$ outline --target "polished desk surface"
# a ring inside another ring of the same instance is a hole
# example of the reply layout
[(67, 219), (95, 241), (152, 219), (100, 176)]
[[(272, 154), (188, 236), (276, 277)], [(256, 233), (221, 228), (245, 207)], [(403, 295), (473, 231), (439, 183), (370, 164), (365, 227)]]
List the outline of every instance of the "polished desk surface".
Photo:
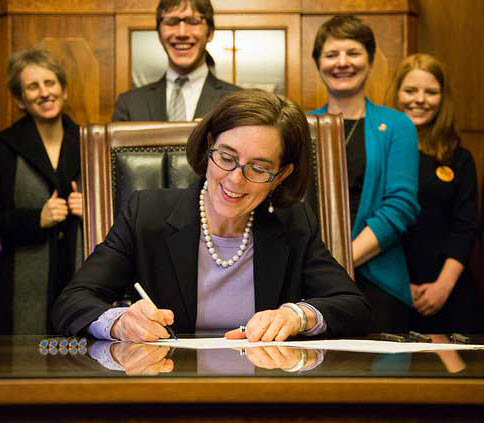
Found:
[[(308, 350), (308, 368), (292, 373), (284, 370), (298, 362), (302, 354), (301, 350), (290, 348), (250, 348), (243, 355), (237, 350), (201, 350), (175, 349), (135, 344), (88, 340), (88, 349), (66, 354), (53, 354), (39, 350), (40, 336), (0, 336), (0, 406), (18, 407), (23, 405), (102, 404), (186, 404), (185, 412), (193, 404), (280, 404), (279, 411), (293, 403), (305, 404), (303, 408), (324, 404), (331, 406), (335, 404), (385, 406), (392, 404), (425, 406), (446, 405), (465, 405), (469, 407), (463, 421), (484, 421), (484, 350), (449, 351), (391, 354)], [(275, 421), (286, 421), (291, 412), (287, 410)], [(483, 344), (484, 337), (475, 335), (472, 342)], [(106, 360), (107, 351), (116, 357), (117, 361)], [(371, 417), (367, 420), (358, 419), (349, 421), (375, 421)], [(447, 338), (439, 338), (440, 343)]]

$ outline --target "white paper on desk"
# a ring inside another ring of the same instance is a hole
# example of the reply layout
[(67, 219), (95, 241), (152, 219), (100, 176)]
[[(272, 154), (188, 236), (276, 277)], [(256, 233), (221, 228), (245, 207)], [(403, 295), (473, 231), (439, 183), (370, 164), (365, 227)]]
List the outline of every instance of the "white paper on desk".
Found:
[(374, 353), (399, 353), (444, 350), (461, 350), (484, 349), (484, 345), (460, 344), (410, 343), (404, 343), (387, 341), (342, 339), (338, 340), (319, 340), (297, 341), (273, 342), (250, 342), (246, 339), (242, 340), (228, 340), (224, 338), (195, 338), (187, 339), (179, 338), (178, 340), (170, 339), (162, 340), (148, 343), (154, 345), (175, 347), (179, 348), (200, 349), (241, 348), (246, 348), (276, 346), (304, 348), (309, 349), (317, 349)]

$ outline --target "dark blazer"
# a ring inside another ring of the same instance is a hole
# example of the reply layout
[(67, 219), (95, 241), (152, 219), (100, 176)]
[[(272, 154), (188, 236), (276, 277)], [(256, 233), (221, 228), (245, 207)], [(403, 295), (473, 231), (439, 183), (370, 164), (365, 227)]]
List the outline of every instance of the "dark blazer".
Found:
[[(194, 332), (197, 312), (197, 276), (200, 229), (198, 202), (201, 185), (197, 183), (185, 190), (163, 190), (135, 192), (116, 220), (105, 241), (98, 246), (60, 296), (54, 308), (54, 319), (59, 330), (66, 334), (78, 334), (108, 309), (118, 294), (136, 281), (141, 281), (147, 292), (159, 308), (172, 309), (175, 316), (174, 329), (181, 333)], [(327, 323), (329, 336), (343, 336), (363, 334), (369, 330), (370, 307), (346, 272), (332, 257), (319, 238), (316, 219), (306, 204), (299, 203), (288, 209), (279, 209), (270, 215), (264, 207), (259, 207), (255, 215), (253, 230), (254, 242), (255, 311), (274, 309), (286, 301), (295, 302), (304, 299), (321, 311)]]
[[(112, 121), (167, 121), (169, 120), (166, 108), (166, 74), (160, 80), (142, 87), (136, 88), (120, 95), (116, 103), (114, 112), (112, 116)], [(195, 112), (194, 118), (201, 118), (213, 108), (223, 96), (230, 94), (241, 89), (241, 88), (218, 79), (210, 72), (209, 72), (205, 81)]]
[[(31, 294), (21, 300), (26, 313), (21, 326), (29, 334), (44, 334), (52, 331), (48, 315), (52, 308), (54, 300), (68, 282), (72, 279), (76, 265), (81, 263), (81, 222), (78, 217), (69, 215), (65, 221), (47, 229), (40, 228), (40, 218), (42, 207), (56, 189), (60, 198), (67, 199), (71, 191), (71, 181), (76, 181), (80, 189), (80, 162), (79, 127), (65, 114), (62, 121), (64, 132), (57, 173), (53, 169), (32, 116), (27, 115), (0, 133), (0, 237), (3, 249), (0, 255), (0, 334), (11, 334), (14, 326), (14, 295), (20, 284)], [(41, 297), (47, 290), (47, 305), (42, 305)], [(47, 306), (47, 317), (40, 315)], [(33, 289), (27, 289), (30, 284)]]

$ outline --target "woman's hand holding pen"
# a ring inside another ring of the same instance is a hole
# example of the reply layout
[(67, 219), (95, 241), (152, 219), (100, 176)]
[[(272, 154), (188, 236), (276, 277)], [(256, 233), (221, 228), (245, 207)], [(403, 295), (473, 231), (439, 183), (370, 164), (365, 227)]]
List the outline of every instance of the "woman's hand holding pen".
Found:
[(158, 309), (150, 300), (142, 299), (131, 305), (113, 325), (111, 329), (111, 336), (119, 340), (135, 342), (155, 341), (161, 338), (169, 338), (170, 335), (165, 326), (172, 325), (174, 321), (174, 315), (171, 310), (163, 309)]

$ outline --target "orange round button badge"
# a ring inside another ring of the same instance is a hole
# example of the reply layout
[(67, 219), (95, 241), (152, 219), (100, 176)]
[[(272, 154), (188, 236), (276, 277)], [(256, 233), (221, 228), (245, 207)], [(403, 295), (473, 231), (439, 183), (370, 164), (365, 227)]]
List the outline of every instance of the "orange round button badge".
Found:
[(437, 167), (436, 172), (437, 177), (441, 180), (445, 182), (451, 182), (454, 178), (454, 173), (452, 169), (449, 167), (444, 165), (442, 166)]

